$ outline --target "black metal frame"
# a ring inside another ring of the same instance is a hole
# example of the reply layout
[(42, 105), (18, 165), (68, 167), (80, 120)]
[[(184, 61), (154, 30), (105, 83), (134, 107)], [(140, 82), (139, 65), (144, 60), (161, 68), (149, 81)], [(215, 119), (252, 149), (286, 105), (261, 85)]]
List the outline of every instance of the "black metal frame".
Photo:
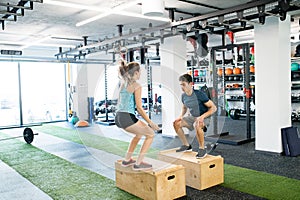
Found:
[[(43, 3), (43, 0), (20, 0), (17, 5), (13, 4), (10, 4), (8, 1), (5, 5), (5, 3), (0, 3), (0, 7), (6, 7), (6, 11), (2, 11), (1, 10), (0, 15), (4, 15), (0, 17), (0, 21), (2, 25), (2, 30), (6, 29), (5, 28), (5, 21), (17, 21), (17, 17), (21, 17), (24, 16), (25, 9), (29, 10), (33, 10), (33, 4), (34, 2), (39, 3)], [(29, 1), (29, 6), (30, 7), (26, 6)], [(19, 14), (19, 9), (22, 12), (20, 13)], [(10, 18), (13, 17), (13, 19)]]
[[(215, 51), (223, 49), (227, 49), (230, 50), (236, 47), (242, 47), (243, 51), (244, 63), (244, 69), (245, 71), (243, 81), (243, 86), (245, 90), (246, 91), (250, 90), (250, 62), (249, 58), (250, 52), (250, 45), (249, 43), (245, 43), (243, 44), (231, 44), (213, 47), (211, 50), (211, 59), (213, 67), (213, 87), (215, 91), (215, 94), (212, 99), (216, 105), (218, 107), (219, 107), (218, 98), (218, 80)], [(252, 137), (251, 132), (250, 103), (250, 99), (245, 96), (244, 101), (244, 105), (246, 112), (246, 136), (241, 138), (240, 136), (235, 136), (233, 135), (229, 137), (229, 133), (224, 134), (222, 132), (218, 141), (219, 142), (221, 143), (237, 145), (242, 144), (249, 142), (254, 141), (254, 137)], [(223, 84), (224, 89), (225, 88), (224, 79), (222, 80)], [(223, 78), (224, 76), (224, 69), (223, 67)], [(224, 102), (223, 103), (225, 107), (225, 100), (224, 98)], [(214, 120), (215, 125), (216, 124), (216, 120)], [(225, 59), (225, 56), (223, 56), (223, 59)]]
[[(214, 9), (217, 10), (210, 13), (201, 15), (198, 13), (189, 13), (182, 10), (178, 10), (175, 8), (166, 8), (169, 12), (169, 16), (171, 23), (167, 23), (159, 26), (153, 27), (149, 25), (149, 27), (140, 31), (135, 32), (131, 32), (128, 34), (123, 34), (116, 37), (105, 39), (98, 42), (92, 43), (85, 45), (79, 45), (78, 47), (64, 51), (60, 51), (54, 56), (71, 55), (77, 54), (81, 56), (84, 51), (84, 55), (102, 51), (113, 50), (113, 44), (122, 41), (131, 41), (129, 40), (137, 36), (141, 36), (144, 38), (140, 41), (135, 41), (137, 44), (142, 42), (141, 47), (145, 42), (150, 43), (157, 43), (158, 39), (162, 44), (164, 38), (170, 37), (181, 34), (183, 35), (192, 34), (200, 31), (209, 32), (216, 34), (223, 34), (223, 30), (229, 30), (236, 32), (244, 30), (253, 29), (253, 24), (249, 21), (256, 19), (260, 20), (256, 23), (264, 24), (266, 17), (272, 15), (278, 15), (282, 20), (285, 19), (286, 13), (289, 11), (300, 9), (297, 5), (290, 5), (290, 0), (268, 0), (252, 1), (248, 3), (224, 9), (209, 5), (188, 0), (178, 0), (182, 2)], [(186, 19), (182, 19), (175, 21), (175, 12), (189, 14), (196, 17)], [(244, 11), (253, 8), (257, 8), (258, 12), (244, 16)], [(266, 5), (271, 4), (275, 4), (277, 1), (278, 3), (273, 10), (266, 10)], [(236, 13), (236, 17), (232, 19), (224, 19), (224, 15)], [(213, 22), (207, 23), (207, 20), (217, 18), (221, 20), (223, 16), (224, 21), (220, 20), (216, 20), (219, 22)], [(194, 23), (192, 30), (188, 34), (187, 25)], [(154, 36), (155, 32), (159, 32), (158, 36)], [(239, 27), (234, 24), (240, 23)], [(171, 31), (177, 28), (177, 31)]]

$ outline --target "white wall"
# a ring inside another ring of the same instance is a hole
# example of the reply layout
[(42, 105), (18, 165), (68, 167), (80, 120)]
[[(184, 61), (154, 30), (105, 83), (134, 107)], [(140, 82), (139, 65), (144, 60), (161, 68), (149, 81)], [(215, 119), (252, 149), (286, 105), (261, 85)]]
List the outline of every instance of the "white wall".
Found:
[(277, 17), (267, 17), (265, 25), (255, 25), (255, 51), (256, 95), (256, 138), (255, 149), (258, 150), (278, 153), (282, 152), (281, 127), (291, 126), (291, 85), (290, 78), (291, 74), (290, 69), (290, 24), (289, 17), (283, 22)]
[(186, 73), (186, 41), (180, 36), (176, 36), (171, 38), (166, 38), (164, 42), (160, 47), (161, 63), (161, 72), (162, 94), (162, 135), (169, 136), (173, 137), (177, 135), (173, 127), (173, 122), (180, 114), (182, 105), (181, 100), (181, 91), (178, 79), (180, 75)]

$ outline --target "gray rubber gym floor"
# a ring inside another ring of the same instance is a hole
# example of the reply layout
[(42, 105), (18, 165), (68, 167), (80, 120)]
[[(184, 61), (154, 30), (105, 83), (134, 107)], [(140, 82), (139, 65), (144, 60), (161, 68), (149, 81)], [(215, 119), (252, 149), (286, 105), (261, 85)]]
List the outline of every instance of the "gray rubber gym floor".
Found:
[[(254, 151), (254, 142), (236, 146), (224, 144), (219, 144), (217, 148), (212, 154), (215, 155), (221, 155), (224, 159), (225, 163), (256, 170), (263, 171), (300, 180), (299, 165), (300, 167), (300, 157), (287, 157), (274, 154), (268, 154)], [(113, 180), (115, 180), (114, 161), (121, 157), (91, 148), (42, 133), (40, 133), (31, 144), (43, 150), (56, 155), (100, 174)], [(0, 181), (0, 199), (10, 200), (11, 199), (20, 199), (24, 200), (35, 199), (51, 199), (48, 195), (44, 193), (9, 167), (0, 161), (0, 170), (1, 174)], [(219, 186), (217, 186), (201, 191), (187, 187), (187, 196), (179, 199), (256, 199), (261, 199), (261, 198)], [(93, 124), (92, 126), (80, 129), (91, 134), (102, 134), (107, 137), (112, 137), (120, 140), (129, 141), (131, 137), (125, 134), (115, 126), (105, 126), (97, 124)], [(181, 144), (178, 138), (168, 138), (164, 137), (160, 134), (156, 134), (152, 147), (163, 149), (177, 147)], [(7, 132), (12, 135), (18, 135), (23, 129), (9, 129), (0, 131)], [(57, 123), (57, 124), (64, 127), (72, 127), (69, 122)], [(195, 136), (190, 136), (188, 141), (193, 141)], [(25, 195), (29, 188), (31, 192), (30, 195)], [(239, 123), (235, 121), (234, 123)]]

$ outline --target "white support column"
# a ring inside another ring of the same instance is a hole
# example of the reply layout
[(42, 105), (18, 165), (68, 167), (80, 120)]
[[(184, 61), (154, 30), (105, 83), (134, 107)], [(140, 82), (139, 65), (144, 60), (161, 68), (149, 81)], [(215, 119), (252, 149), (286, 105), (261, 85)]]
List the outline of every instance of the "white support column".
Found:
[(186, 73), (186, 41), (180, 36), (173, 36), (175, 37), (165, 39), (164, 44), (161, 44), (160, 48), (161, 62), (161, 73), (162, 95), (162, 134), (165, 136), (175, 137), (177, 135), (173, 127), (173, 122), (180, 114), (182, 105), (181, 100), (181, 91), (178, 79), (180, 75)]
[(78, 65), (77, 68), (78, 74), (77, 72), (76, 88), (76, 92), (74, 95), (74, 111), (77, 112), (77, 116), (78, 116), (80, 120), (87, 120), (88, 118), (88, 104), (87, 100), (88, 94), (88, 85), (87, 70), (87, 66), (85, 65)]
[(287, 16), (286, 20), (282, 21), (277, 17), (267, 17), (265, 25), (255, 25), (254, 29), (255, 41), (255, 65), (256, 111), (256, 136), (255, 149), (257, 150), (278, 153), (282, 153), (281, 127), (291, 126), (291, 87), (290, 56), (290, 16)]

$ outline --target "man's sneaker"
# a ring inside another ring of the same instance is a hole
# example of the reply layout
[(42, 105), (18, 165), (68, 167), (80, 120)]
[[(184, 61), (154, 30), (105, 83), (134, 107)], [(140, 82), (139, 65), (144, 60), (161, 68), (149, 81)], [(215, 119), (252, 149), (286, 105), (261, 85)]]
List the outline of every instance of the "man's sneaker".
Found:
[(196, 158), (200, 159), (198, 158), (204, 158), (207, 154), (207, 153), (206, 149), (198, 149), (198, 155), (197, 153)]
[(219, 143), (210, 143), (206, 145), (206, 149), (207, 153), (212, 153), (216, 148), (218, 144)]
[(133, 170), (137, 171), (142, 170), (147, 170), (152, 169), (152, 165), (147, 163), (142, 162), (142, 163), (138, 165), (136, 164), (133, 165)]
[(188, 151), (192, 151), (192, 146), (191, 145), (187, 146), (186, 145), (182, 145), (179, 149), (176, 150), (176, 152), (183, 152)]
[(128, 161), (123, 160), (121, 165), (124, 167), (127, 167), (132, 165), (136, 163), (136, 161), (132, 159), (131, 159)]

